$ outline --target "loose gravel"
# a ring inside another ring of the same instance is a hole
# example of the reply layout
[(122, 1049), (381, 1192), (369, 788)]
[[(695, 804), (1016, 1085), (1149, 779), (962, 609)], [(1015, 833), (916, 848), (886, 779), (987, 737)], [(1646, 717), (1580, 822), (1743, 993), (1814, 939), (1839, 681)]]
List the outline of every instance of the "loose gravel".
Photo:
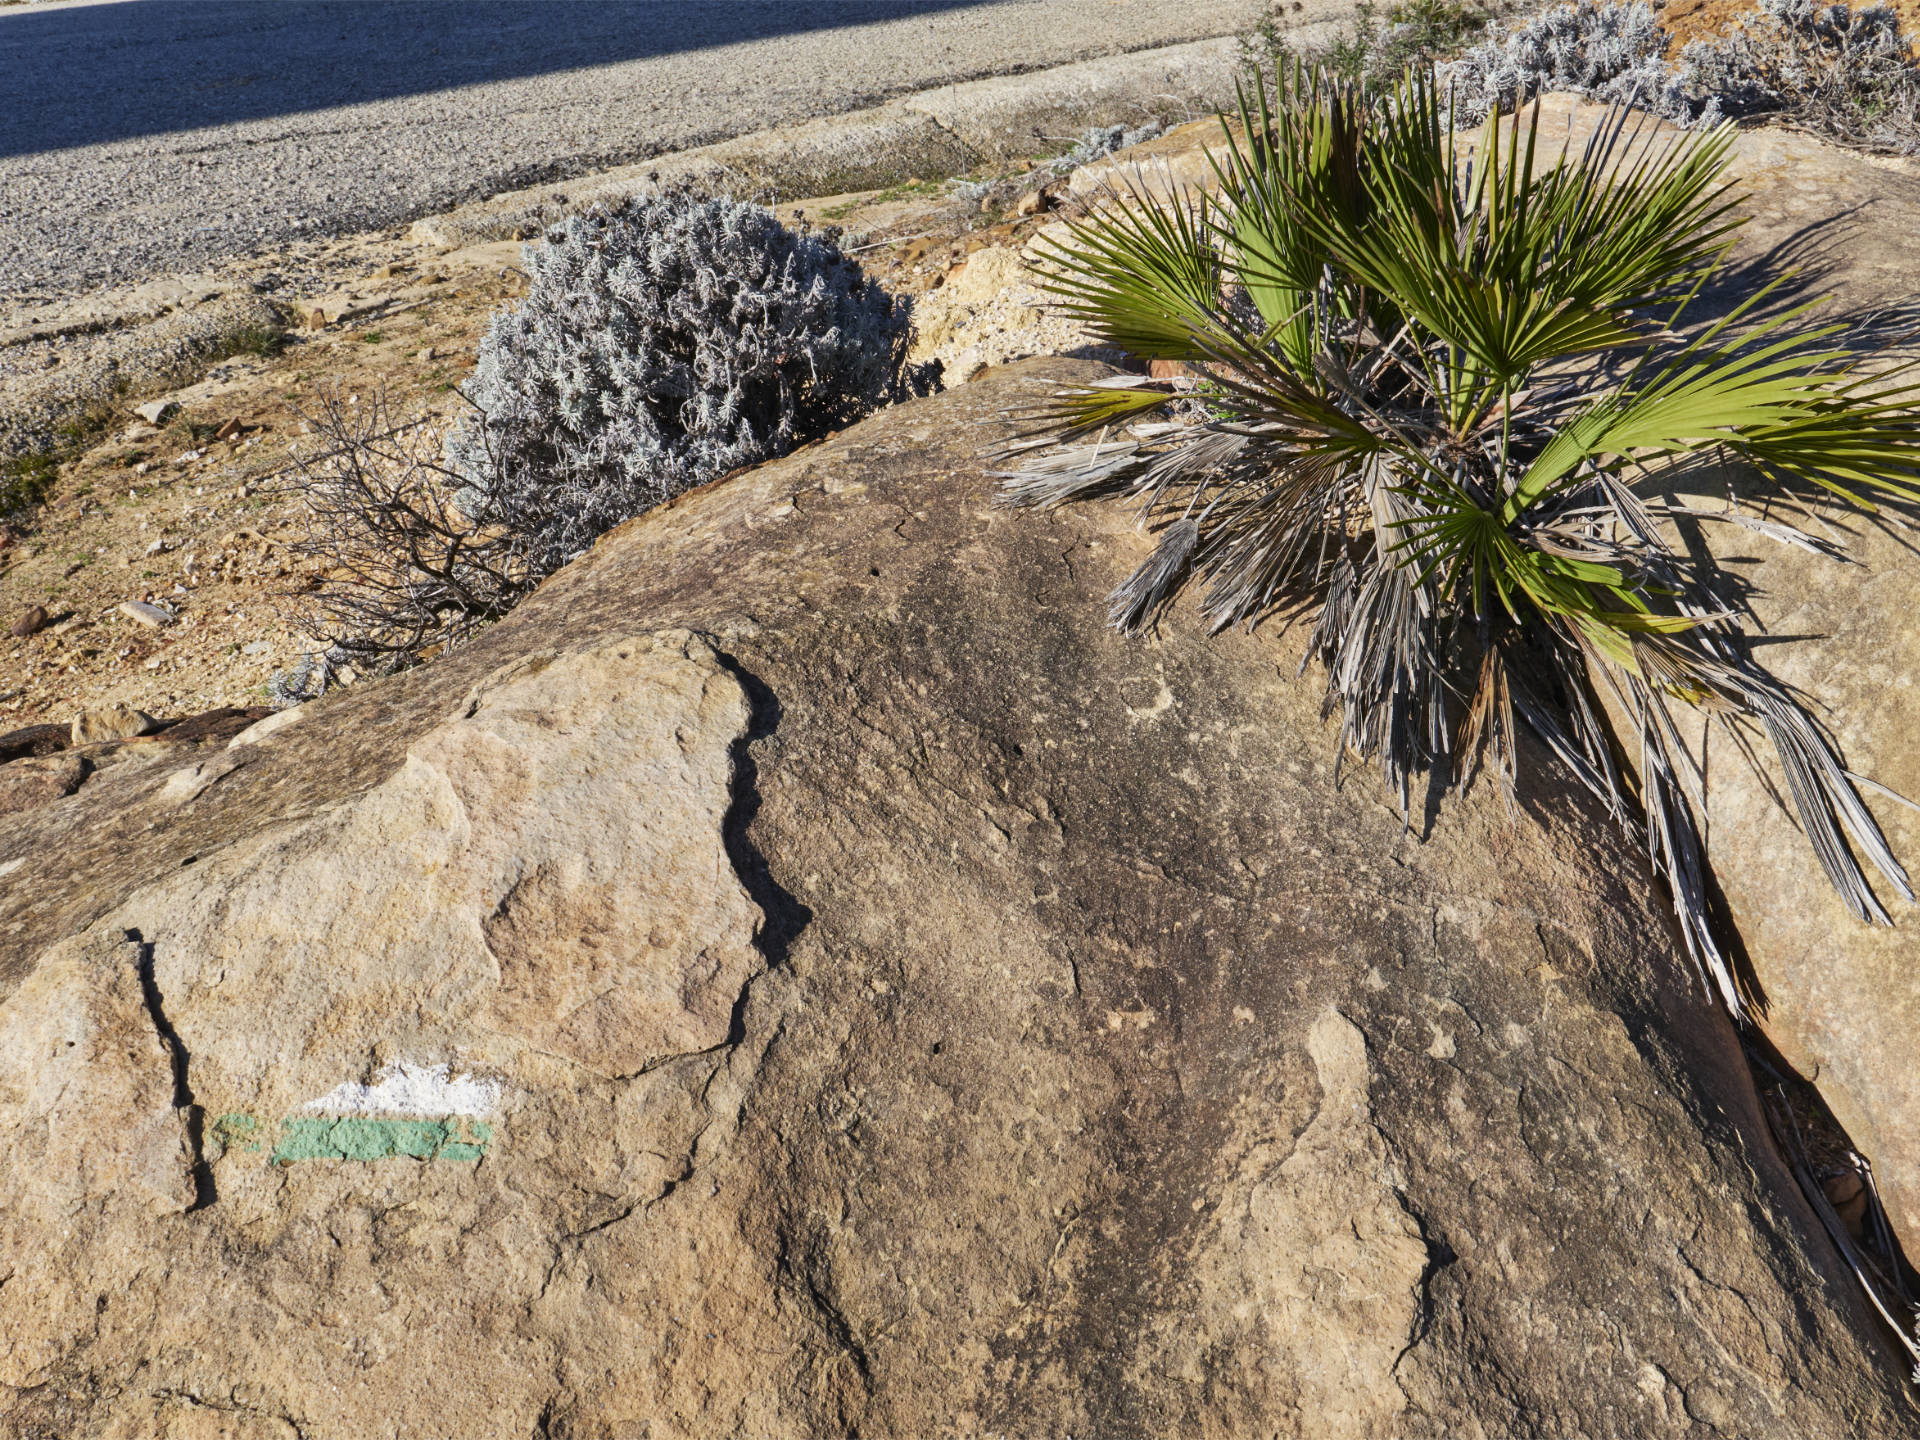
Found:
[(916, 3), (664, 0), (636, 3), (554, 4), (541, 0), (392, 0), (380, 5), (327, 0), (98, 2), (0, 8), (0, 73), (8, 77), (0, 128), (0, 310), (186, 270), (316, 237), (390, 227), (501, 190), (570, 176), (809, 117), (838, 113), (929, 86), (1239, 32), (1259, 13), (1261, 0), (925, 0)]

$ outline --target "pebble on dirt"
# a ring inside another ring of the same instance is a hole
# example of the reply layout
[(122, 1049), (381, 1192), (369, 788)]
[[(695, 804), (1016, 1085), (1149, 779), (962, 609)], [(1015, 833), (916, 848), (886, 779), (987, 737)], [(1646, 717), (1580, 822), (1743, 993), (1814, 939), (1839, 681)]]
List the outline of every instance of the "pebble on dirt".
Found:
[(10, 628), (13, 636), (17, 638), (25, 638), (34, 634), (46, 626), (50, 618), (45, 606), (35, 605), (30, 607), (14, 620)]
[(119, 607), (120, 613), (140, 624), (152, 628), (158, 628), (171, 624), (175, 617), (162, 607), (142, 601), (125, 601)]
[(142, 404), (136, 407), (134, 413), (151, 425), (159, 426), (178, 413), (180, 408), (177, 402), (169, 400), (159, 400)]

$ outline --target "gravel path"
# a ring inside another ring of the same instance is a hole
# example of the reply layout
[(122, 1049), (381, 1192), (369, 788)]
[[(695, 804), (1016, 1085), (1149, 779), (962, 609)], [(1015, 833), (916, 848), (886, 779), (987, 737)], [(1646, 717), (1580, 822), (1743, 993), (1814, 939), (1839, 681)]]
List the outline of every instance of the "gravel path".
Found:
[(0, 68), (8, 95), (0, 111), (0, 304), (64, 296), (276, 248), (294, 239), (394, 226), (492, 192), (615, 165), (799, 119), (858, 108), (916, 88), (1242, 31), (1262, 8), (1260, 0), (844, 0), (645, 0), (641, 3), (558, 3), (554, 0), (390, 0), (378, 5), (347, 0), (106, 0), (0, 9)]

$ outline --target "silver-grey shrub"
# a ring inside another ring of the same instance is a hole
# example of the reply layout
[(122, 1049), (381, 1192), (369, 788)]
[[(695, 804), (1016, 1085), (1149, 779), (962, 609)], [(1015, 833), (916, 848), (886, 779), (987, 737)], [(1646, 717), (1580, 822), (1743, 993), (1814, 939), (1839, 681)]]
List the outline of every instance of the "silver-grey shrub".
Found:
[(1542, 92), (1564, 91), (1640, 107), (1682, 127), (1715, 123), (1724, 116), (1773, 115), (1846, 144), (1903, 154), (1920, 154), (1920, 72), (1895, 12), (1883, 5), (1860, 9), (1808, 0), (1759, 0), (1758, 9), (1731, 35), (1688, 43), (1673, 66), (1661, 58), (1669, 39), (1647, 4), (1605, 5), (1581, 0), (1549, 9), (1513, 33), (1487, 39), (1445, 70), (1458, 120), (1477, 122), (1494, 109), (1510, 114)]
[(1759, 11), (1731, 36), (1689, 44), (1682, 53), (1678, 80), (1691, 93), (1716, 96), (1722, 108), (1733, 115), (1777, 114), (1802, 127), (1846, 143), (1907, 155), (1920, 154), (1920, 71), (1911, 60), (1911, 39), (1901, 32), (1898, 14), (1883, 5), (1853, 10), (1845, 4), (1816, 4), (1811, 0), (1760, 0)]
[(1668, 39), (1648, 4), (1597, 5), (1591, 0), (1552, 7), (1510, 33), (1485, 40), (1444, 70), (1457, 123), (1481, 121), (1493, 109), (1510, 114), (1543, 92), (1571, 92), (1605, 103), (1628, 103), (1683, 125), (1719, 119), (1719, 109), (1709, 100), (1697, 101), (1661, 58)]
[(565, 564), (611, 527), (688, 489), (845, 425), (907, 388), (903, 364), (910, 337), (909, 308), (875, 282), (826, 235), (795, 233), (759, 206), (681, 193), (644, 196), (566, 220), (526, 253), (530, 291), (518, 306), (495, 316), (480, 346), (477, 369), (462, 388), (475, 412), (448, 435), (446, 463), (460, 478), (458, 505), (476, 525), (516, 535), (530, 574), (536, 578)]
[(495, 315), (464, 391), (474, 409), (440, 444), (427, 417), (400, 418), (379, 395), (366, 405), (329, 391), (306, 417), (314, 438), (297, 448), (282, 482), (303, 527), (293, 551), (318, 565), (319, 581), (287, 598), (290, 620), (317, 643), (314, 653), (270, 686), (274, 704), (295, 704), (354, 674), (384, 674), (466, 640), (614, 525), (697, 484), (781, 453), (934, 378), (904, 370), (910, 313), (824, 235), (796, 234), (755, 206), (676, 193), (635, 200), (567, 221), (526, 254), (531, 288), (519, 307)]

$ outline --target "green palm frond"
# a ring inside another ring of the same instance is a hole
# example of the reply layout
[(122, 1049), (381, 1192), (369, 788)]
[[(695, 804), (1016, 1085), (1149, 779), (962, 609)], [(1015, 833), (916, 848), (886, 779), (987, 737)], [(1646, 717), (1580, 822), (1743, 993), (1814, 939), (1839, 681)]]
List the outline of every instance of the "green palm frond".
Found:
[(1176, 205), (1161, 208), (1132, 193), (1093, 222), (1068, 222), (1069, 240), (1063, 245), (1044, 238), (1036, 245), (1041, 288), (1059, 297), (1058, 309), (1082, 322), (1103, 342), (1149, 358), (1195, 360), (1194, 334), (1215, 324), (1223, 269), (1210, 241), (1212, 202), (1204, 192), (1190, 192)]
[(1913, 889), (1831, 741), (1745, 645), (1738, 595), (1674, 537), (1673, 524), (1725, 522), (1823, 554), (1832, 548), (1781, 518), (1687, 508), (1654, 498), (1659, 476), (1707, 457), (1740, 461), (1796, 505), (1821, 492), (1854, 504), (1920, 505), (1920, 383), (1899, 367), (1869, 372), (1835, 325), (1812, 323), (1806, 304), (1759, 317), (1778, 291), (1768, 285), (1714, 323), (1690, 325), (1688, 308), (1724, 262), (1742, 219), (1727, 169), (1731, 130), (1678, 135), (1622, 110), (1610, 112), (1581, 146), (1545, 139), (1538, 110), (1456, 135), (1432, 75), (1413, 74), (1384, 96), (1295, 68), (1243, 101), (1214, 165), (1217, 196), (1114, 193), (1046, 256), (1046, 282), (1063, 310), (1108, 344), (1198, 367), (1200, 385), (1128, 377), (1063, 391), (1039, 417), (1055, 446), (1028, 454), (1006, 480), (1010, 504), (1051, 505), (1101, 495), (1129, 497), (1161, 540), (1113, 599), (1112, 623), (1130, 634), (1153, 624), (1188, 586), (1216, 629), (1281, 612), (1309, 614), (1343, 748), (1376, 760), (1405, 806), (1418, 772), (1465, 783), (1486, 757), (1504, 785), (1521, 782), (1515, 726), (1525, 726), (1645, 844), (1709, 986), (1737, 1016), (1746, 1006), (1707, 908), (1703, 787), (1672, 719), (1675, 704), (1757, 724), (1771, 739), (1795, 810), (1826, 873), (1856, 916), (1886, 920), (1861, 861), (1909, 901)]

